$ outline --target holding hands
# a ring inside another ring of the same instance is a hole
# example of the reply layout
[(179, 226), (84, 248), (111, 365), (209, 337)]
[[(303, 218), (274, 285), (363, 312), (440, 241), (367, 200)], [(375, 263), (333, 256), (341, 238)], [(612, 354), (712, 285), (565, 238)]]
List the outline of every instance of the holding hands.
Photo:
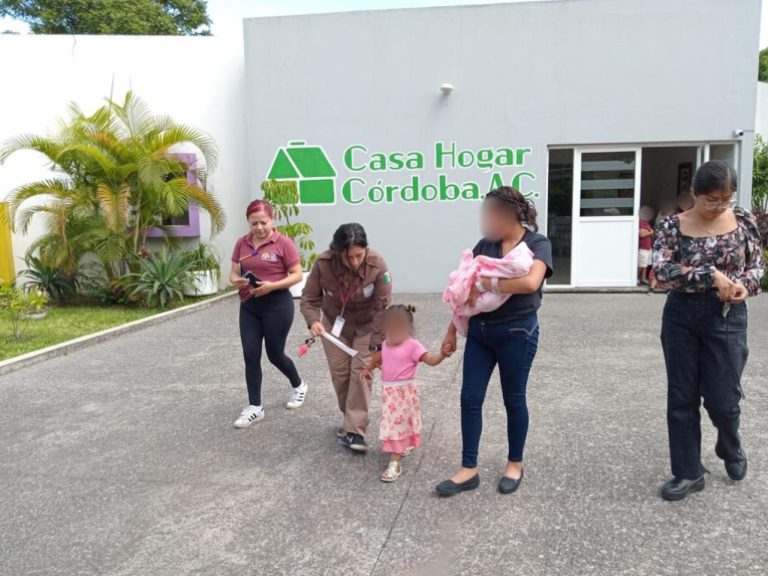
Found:
[(360, 381), (363, 383), (367, 383), (373, 381), (373, 372), (376, 368), (368, 365), (360, 372)]
[(445, 336), (441, 346), (441, 353), (445, 358), (450, 357), (456, 352), (457, 348), (457, 330), (454, 324), (451, 323)]

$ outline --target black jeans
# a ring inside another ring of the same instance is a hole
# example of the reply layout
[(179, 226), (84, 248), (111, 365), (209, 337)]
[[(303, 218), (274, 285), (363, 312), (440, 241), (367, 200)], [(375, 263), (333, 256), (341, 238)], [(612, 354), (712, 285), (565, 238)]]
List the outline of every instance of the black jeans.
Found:
[(246, 379), (250, 405), (261, 406), (262, 368), (261, 370), (262, 342), (264, 342), (269, 361), (288, 378), (294, 388), (301, 386), (301, 379), (292, 360), (285, 353), (285, 345), (294, 317), (294, 302), (288, 290), (279, 290), (257, 298), (253, 297), (241, 303), (239, 317), (240, 334), (244, 357)]
[(493, 371), (498, 363), (502, 390), (507, 417), (508, 459), (517, 462), (522, 461), (529, 421), (526, 394), (527, 381), (538, 344), (539, 328), (536, 313), (521, 318), (497, 323), (486, 323), (474, 318), (470, 319), (463, 365), (463, 380), (461, 392), (461, 425), (463, 442), (462, 467), (473, 468), (477, 466), (478, 449), (482, 430), (482, 409), (488, 385)]
[(661, 338), (668, 378), (667, 417), (672, 474), (677, 478), (692, 479), (702, 476), (700, 410), (701, 398), (712, 422), (717, 429), (720, 456), (726, 460), (734, 458), (740, 448), (739, 424), (742, 393), (740, 380), (748, 357), (747, 338), (747, 304), (732, 304), (727, 316), (723, 316), (724, 306), (713, 291), (692, 294), (670, 291), (663, 313)]

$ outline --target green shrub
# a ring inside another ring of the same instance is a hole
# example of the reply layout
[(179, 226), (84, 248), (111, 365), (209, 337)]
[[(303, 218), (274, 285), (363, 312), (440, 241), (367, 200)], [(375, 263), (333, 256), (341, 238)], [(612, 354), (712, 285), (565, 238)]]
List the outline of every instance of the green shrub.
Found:
[(25, 285), (37, 288), (43, 291), (53, 300), (57, 302), (62, 302), (75, 296), (77, 291), (78, 281), (78, 277), (71, 277), (64, 272), (61, 268), (50, 266), (43, 262), (42, 259), (29, 252), (24, 259), (27, 267), (19, 276), (26, 280)]
[(140, 261), (140, 272), (127, 275), (130, 280), (126, 287), (128, 296), (141, 296), (148, 306), (158, 306), (162, 309), (175, 300), (184, 301), (183, 289), (191, 285), (190, 269), (190, 263), (183, 253), (164, 249), (160, 253), (152, 254), (149, 258)]
[(30, 319), (29, 316), (40, 312), (47, 303), (48, 299), (42, 290), (35, 288), (23, 290), (10, 283), (0, 283), (0, 310), (11, 322), (11, 339), (19, 343), (23, 338), (23, 333)]
[(81, 291), (89, 300), (98, 302), (103, 305), (136, 305), (141, 303), (144, 299), (143, 295), (139, 294), (135, 295), (130, 294), (129, 288), (134, 279), (129, 275), (109, 280), (99, 275), (89, 275), (82, 278), (80, 282)]
[(755, 142), (753, 154), (752, 204), (755, 210), (762, 209), (763, 211), (768, 210), (768, 142), (759, 134), (755, 136)]
[[(768, 270), (763, 276), (761, 282), (763, 291), (767, 293), (768, 293)], [(764, 263), (765, 261), (768, 265), (768, 249), (766, 249), (763, 254), (764, 258)]]

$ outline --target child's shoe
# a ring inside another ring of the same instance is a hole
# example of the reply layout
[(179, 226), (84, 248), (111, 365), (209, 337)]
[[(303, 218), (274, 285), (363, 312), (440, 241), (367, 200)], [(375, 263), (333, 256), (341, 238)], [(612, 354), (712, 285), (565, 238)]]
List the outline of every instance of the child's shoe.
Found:
[(390, 461), (388, 467), (384, 472), (381, 477), (381, 481), (386, 483), (390, 483), (394, 482), (399, 478), (402, 473), (402, 467), (399, 461)]

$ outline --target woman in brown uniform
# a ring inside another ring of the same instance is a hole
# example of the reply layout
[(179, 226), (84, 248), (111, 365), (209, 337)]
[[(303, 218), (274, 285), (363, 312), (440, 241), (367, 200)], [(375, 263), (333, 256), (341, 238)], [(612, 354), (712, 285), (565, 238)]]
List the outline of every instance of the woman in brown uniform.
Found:
[(359, 376), (372, 355), (380, 353), (383, 338), (382, 315), (391, 302), (391, 279), (384, 258), (368, 248), (367, 234), (359, 223), (341, 225), (335, 233), (329, 250), (321, 254), (312, 269), (302, 295), (300, 309), (313, 336), (318, 337), (327, 332), (358, 352), (354, 358), (323, 338), (323, 343), (340, 409), (343, 414), (343, 422), (337, 434), (342, 444), (357, 452), (367, 452), (365, 439), (371, 395), (371, 383), (362, 383)]

